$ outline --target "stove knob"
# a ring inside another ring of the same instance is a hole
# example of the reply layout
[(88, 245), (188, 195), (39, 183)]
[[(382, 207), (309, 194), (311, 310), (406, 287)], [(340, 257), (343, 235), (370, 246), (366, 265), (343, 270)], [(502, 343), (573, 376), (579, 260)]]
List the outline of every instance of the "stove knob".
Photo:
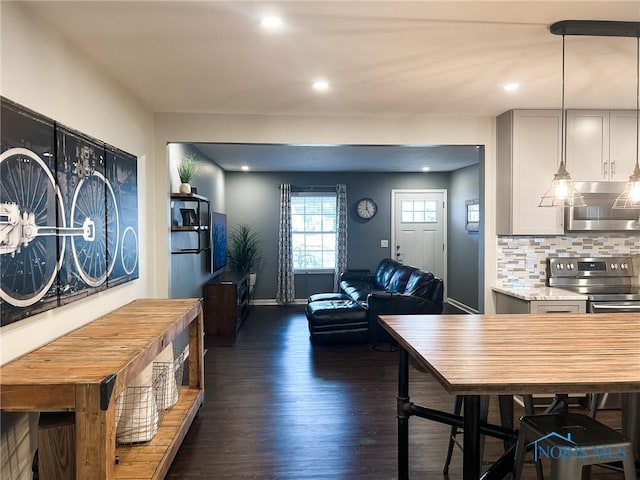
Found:
[(622, 263), (620, 266), (621, 269), (624, 270), (628, 269), (628, 264), (626, 263)]
[(566, 268), (569, 270), (573, 270), (574, 266), (574, 265), (570, 263), (568, 264), (567, 264)]
[(559, 270), (563, 270), (564, 266), (562, 263), (558, 263), (556, 266), (557, 269)]
[(614, 270), (616, 270), (618, 268), (618, 264), (614, 263), (611, 264), (611, 269)]

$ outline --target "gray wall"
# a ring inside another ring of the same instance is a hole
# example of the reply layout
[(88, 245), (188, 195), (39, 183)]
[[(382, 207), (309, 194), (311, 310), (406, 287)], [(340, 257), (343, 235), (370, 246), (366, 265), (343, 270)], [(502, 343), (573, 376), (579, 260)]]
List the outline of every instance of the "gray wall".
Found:
[[(207, 251), (198, 254), (172, 254), (170, 260), (170, 269), (169, 294), (170, 298), (181, 298), (202, 297), (202, 285), (212, 278), (210, 268), (211, 252)], [(173, 170), (185, 154), (194, 153), (202, 163), (196, 175), (191, 182), (192, 187), (196, 187), (199, 195), (207, 197), (210, 201), (211, 212), (216, 211), (224, 213), (225, 172), (214, 163), (209, 160), (198, 150), (186, 144), (173, 144), (168, 147), (169, 162)], [(176, 249), (194, 247), (195, 233), (171, 232), (170, 248), (175, 251)], [(171, 210), (171, 224), (180, 224), (181, 220), (178, 201)], [(178, 187), (174, 185), (172, 180), (172, 192), (178, 191)], [(195, 205), (190, 203), (185, 208), (195, 208)]]
[[(230, 229), (236, 224), (247, 223), (256, 228), (262, 238), (265, 254), (262, 266), (258, 273), (255, 295), (255, 299), (274, 299), (276, 294), (278, 217), (279, 201), (279, 183), (286, 183), (301, 186), (346, 184), (349, 209), (348, 234), (348, 267), (375, 269), (381, 258), (390, 256), (391, 248), (380, 248), (380, 239), (391, 240), (391, 190), (417, 188), (449, 189), (450, 173), (291, 173), (225, 172), (226, 198), (228, 225)], [(296, 276), (296, 298), (303, 299), (312, 293), (333, 290), (333, 276), (325, 274), (302, 274)], [(371, 197), (378, 205), (378, 213), (374, 218), (366, 222), (358, 219), (355, 214), (355, 204), (361, 197)]]
[(479, 177), (479, 165), (473, 165), (451, 173), (448, 196), (448, 257), (447, 261), (448, 275), (447, 283), (448, 291), (448, 297), (474, 309), (479, 310), (478, 260), (479, 248), (479, 232), (466, 232), (466, 200), (478, 199), (480, 186)]

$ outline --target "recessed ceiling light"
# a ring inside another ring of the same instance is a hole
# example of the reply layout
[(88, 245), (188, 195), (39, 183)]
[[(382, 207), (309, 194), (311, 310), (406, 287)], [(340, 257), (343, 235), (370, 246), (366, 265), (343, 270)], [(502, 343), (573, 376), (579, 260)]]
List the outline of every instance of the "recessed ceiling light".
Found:
[(259, 19), (259, 21), (260, 25), (266, 28), (271, 29), (276, 29), (282, 26), (283, 22), (281, 18), (276, 16), (266, 16)]
[(426, 172), (430, 170), (430, 167), (426, 166), (424, 167), (422, 167), (422, 171)]
[(249, 171), (249, 166), (245, 165), (242, 165), (241, 168), (242, 171)]
[(323, 79), (318, 79), (313, 82), (312, 87), (315, 91), (319, 91), (319, 92), (323, 91), (327, 91), (330, 87), (329, 82)]
[(518, 83), (508, 83), (506, 84), (505, 84), (501, 87), (506, 91), (515, 91), (519, 89), (520, 88), (520, 84)]

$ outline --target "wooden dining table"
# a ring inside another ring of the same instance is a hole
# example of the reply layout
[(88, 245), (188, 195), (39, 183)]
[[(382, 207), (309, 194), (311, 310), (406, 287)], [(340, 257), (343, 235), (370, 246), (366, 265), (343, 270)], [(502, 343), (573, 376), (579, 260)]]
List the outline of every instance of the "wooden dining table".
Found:
[[(397, 409), (398, 427), (398, 479), (409, 479), (408, 450), (408, 418), (415, 416), (462, 427), (464, 431), (463, 448), (463, 480), (481, 479), (480, 434), (486, 434), (509, 440), (509, 429), (502, 426), (490, 425), (480, 420), (480, 398), (485, 395), (550, 394), (593, 392), (624, 393), (625, 406), (622, 431), (634, 441), (634, 454), (638, 455), (638, 410), (640, 386), (640, 316), (629, 313), (610, 314), (560, 314), (442, 315), (382, 315), (378, 321), (399, 345), (399, 363)], [(436, 379), (448, 393), (465, 397), (462, 417), (415, 404), (409, 397), (409, 356)], [(483, 478), (495, 478), (485, 472)]]

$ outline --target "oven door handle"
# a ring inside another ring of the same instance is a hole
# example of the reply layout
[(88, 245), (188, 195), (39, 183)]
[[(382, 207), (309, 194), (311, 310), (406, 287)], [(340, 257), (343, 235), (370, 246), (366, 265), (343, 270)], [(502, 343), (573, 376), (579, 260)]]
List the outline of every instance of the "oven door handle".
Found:
[(616, 312), (631, 312), (640, 311), (640, 304), (636, 305), (604, 305), (593, 303), (591, 305), (591, 309), (594, 313), (598, 313), (595, 311), (603, 312), (607, 311)]

